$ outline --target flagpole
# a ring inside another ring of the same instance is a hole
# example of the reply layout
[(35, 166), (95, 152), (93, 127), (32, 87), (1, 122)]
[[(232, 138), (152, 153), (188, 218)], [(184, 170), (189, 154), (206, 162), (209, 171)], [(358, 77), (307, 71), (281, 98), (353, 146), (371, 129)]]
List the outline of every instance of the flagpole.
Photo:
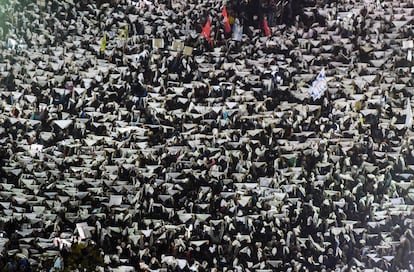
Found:
[(217, 28), (216, 30), (215, 37), (213, 45), (216, 44), (218, 39), (219, 29)]

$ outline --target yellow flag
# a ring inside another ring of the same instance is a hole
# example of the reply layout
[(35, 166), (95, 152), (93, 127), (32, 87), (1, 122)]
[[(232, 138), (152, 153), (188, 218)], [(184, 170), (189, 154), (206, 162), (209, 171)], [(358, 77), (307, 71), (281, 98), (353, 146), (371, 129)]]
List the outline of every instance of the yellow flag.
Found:
[(360, 111), (362, 108), (362, 102), (361, 101), (357, 101), (355, 104), (354, 109), (355, 107), (355, 111)]
[(107, 37), (106, 38), (106, 34), (105, 32), (101, 42), (100, 51), (105, 51), (106, 47)]
[(124, 40), (122, 39), (128, 40), (129, 31), (128, 30), (128, 24), (126, 24), (124, 28), (124, 29), (121, 30), (119, 37), (120, 40)]
[(124, 30), (124, 36), (127, 41), (129, 37), (129, 29), (128, 24), (126, 24)]

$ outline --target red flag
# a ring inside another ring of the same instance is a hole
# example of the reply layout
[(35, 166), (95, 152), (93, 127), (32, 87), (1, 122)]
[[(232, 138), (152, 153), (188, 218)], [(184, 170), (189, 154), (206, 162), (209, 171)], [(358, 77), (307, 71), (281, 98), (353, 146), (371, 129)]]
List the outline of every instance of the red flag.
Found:
[(228, 17), (226, 6), (223, 6), (222, 13), (222, 14), (224, 18), (224, 27), (225, 33), (230, 33), (231, 31), (231, 27), (229, 22)]
[(269, 26), (268, 25), (267, 19), (265, 18), (264, 17), (263, 23), (263, 27), (265, 36), (270, 36), (271, 34), (271, 30)]
[(201, 35), (206, 38), (209, 42), (211, 44), (213, 44), (213, 42), (211, 38), (210, 39), (211, 31), (211, 21), (209, 16), (206, 23), (202, 29)]

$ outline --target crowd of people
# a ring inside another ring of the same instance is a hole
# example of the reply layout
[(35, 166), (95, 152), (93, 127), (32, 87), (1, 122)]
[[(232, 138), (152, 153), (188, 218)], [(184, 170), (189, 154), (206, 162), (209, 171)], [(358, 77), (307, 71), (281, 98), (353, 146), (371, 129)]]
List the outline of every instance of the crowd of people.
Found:
[[(11, 271), (253, 271), (414, 271), (413, 205), (414, 201), (413, 173), (414, 161), (411, 102), (413, 93), (412, 65), (414, 4), (410, 1), (357, 0), (317, 1), (310, 7), (298, 1), (233, 1), (131, 0), (105, 1), (42, 0), (36, 1), (10, 0), (0, 7), (2, 23), (0, 57), (0, 269)], [(326, 75), (326, 87), (320, 97), (312, 97), (312, 83), (322, 70)]]

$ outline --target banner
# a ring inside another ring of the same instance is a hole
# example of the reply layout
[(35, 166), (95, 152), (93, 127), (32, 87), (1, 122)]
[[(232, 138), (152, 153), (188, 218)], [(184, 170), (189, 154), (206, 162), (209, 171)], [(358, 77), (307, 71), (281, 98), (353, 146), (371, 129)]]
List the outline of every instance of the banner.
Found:
[(408, 98), (406, 108), (406, 115), (405, 126), (406, 124), (407, 128), (411, 128), (412, 126), (412, 118), (413, 120), (412, 111), (411, 105), (410, 98)]
[(224, 29), (225, 33), (229, 33), (231, 32), (231, 28), (230, 23), (228, 17), (226, 6), (223, 6), (222, 13), (222, 14), (224, 18)]
[(325, 72), (324, 68), (323, 68), (317, 77), (315, 81), (313, 81), (311, 89), (311, 96), (313, 100), (316, 100), (320, 98), (324, 93), (327, 89), (327, 84)]
[(104, 35), (101, 41), (100, 51), (104, 52), (106, 49), (107, 37), (105, 32)]
[(201, 35), (206, 38), (208, 42), (212, 45), (213, 43), (213, 41), (210, 36), (211, 34), (211, 20), (209, 16), (207, 19), (207, 20), (206, 24), (202, 27), (202, 30)]
[(271, 34), (271, 30), (269, 26), (268, 25), (267, 19), (265, 17), (263, 20), (263, 28), (265, 36), (270, 36)]

